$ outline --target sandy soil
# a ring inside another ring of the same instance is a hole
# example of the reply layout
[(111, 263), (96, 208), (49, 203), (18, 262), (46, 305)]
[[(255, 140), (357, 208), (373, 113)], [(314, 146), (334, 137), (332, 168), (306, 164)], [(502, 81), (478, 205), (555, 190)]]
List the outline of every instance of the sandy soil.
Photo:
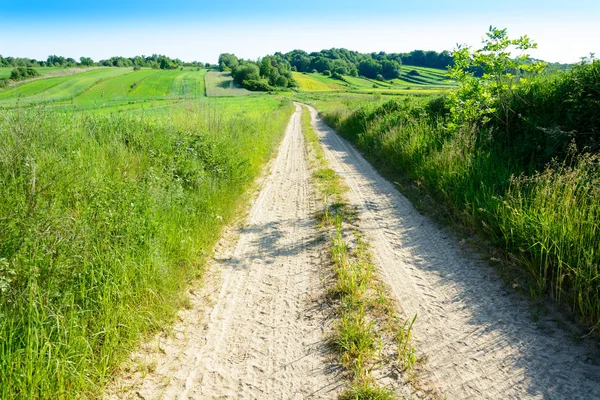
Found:
[(180, 313), (180, 321), (170, 336), (161, 335), (141, 349), (133, 358), (138, 370), (129, 377), (120, 381), (110, 398), (176, 399), (282, 399), (335, 398), (344, 381), (327, 350), (328, 311), (324, 306), (325, 291), (321, 269), (326, 243), (319, 235), (313, 217), (315, 205), (311, 190), (304, 141), (301, 131), (301, 108), (297, 106), (275, 160), (244, 226), (239, 233), (233, 246), (225, 246), (218, 256), (204, 285), (205, 289), (192, 293), (190, 308)]
[(449, 399), (480, 399), (489, 398), (600, 399), (600, 370), (597, 353), (594, 349), (574, 343), (567, 330), (558, 327), (551, 317), (536, 321), (532, 318), (530, 302), (505, 289), (496, 272), (486, 263), (474, 256), (454, 237), (417, 212), (392, 184), (383, 179), (352, 147), (324, 124), (315, 110), (311, 109), (314, 125), (322, 140), (331, 167), (344, 178), (350, 189), (349, 200), (359, 211), (361, 229), (371, 243), (376, 263), (381, 269), (382, 275), (408, 316), (418, 315), (414, 330), (418, 351), (428, 357), (426, 379)]

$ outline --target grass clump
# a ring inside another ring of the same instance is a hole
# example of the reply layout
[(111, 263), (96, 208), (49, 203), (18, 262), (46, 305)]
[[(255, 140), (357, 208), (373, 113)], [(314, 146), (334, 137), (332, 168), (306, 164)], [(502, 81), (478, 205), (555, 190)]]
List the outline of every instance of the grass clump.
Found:
[(3, 399), (99, 398), (103, 388), (122, 359), (143, 335), (161, 328), (171, 321), (178, 308), (185, 303), (184, 290), (189, 281), (202, 275), (204, 262), (225, 223), (231, 218), (243, 193), (269, 157), (281, 135), (291, 112), (291, 104), (287, 102), (239, 118), (216, 112), (204, 103), (175, 111), (168, 116), (140, 118), (126, 115), (101, 116), (88, 113), (69, 113), (40, 109), (2, 112), (0, 121), (0, 395)]
[[(319, 217), (322, 227), (331, 233), (331, 243), (329, 251), (334, 275), (334, 280), (329, 290), (329, 295), (335, 307), (337, 316), (331, 340), (332, 347), (339, 355), (340, 363), (349, 373), (351, 382), (349, 388), (340, 395), (340, 399), (390, 399), (395, 398), (393, 391), (378, 385), (372, 373), (381, 364), (389, 361), (382, 355), (382, 349), (389, 344), (394, 343), (394, 336), (403, 335), (402, 346), (396, 346), (396, 351), (411, 349), (414, 357), (414, 347), (409, 347), (410, 331), (406, 334), (401, 333), (395, 309), (390, 303), (386, 289), (377, 278), (367, 244), (358, 232), (351, 228), (356, 219), (356, 214), (348, 205), (344, 195), (348, 189), (337, 174), (329, 166), (319, 139), (311, 125), (310, 114), (305, 110), (302, 117), (304, 134), (309, 147), (313, 171), (313, 179), (325, 203), (324, 210)], [(404, 354), (397, 359), (406, 358)]]

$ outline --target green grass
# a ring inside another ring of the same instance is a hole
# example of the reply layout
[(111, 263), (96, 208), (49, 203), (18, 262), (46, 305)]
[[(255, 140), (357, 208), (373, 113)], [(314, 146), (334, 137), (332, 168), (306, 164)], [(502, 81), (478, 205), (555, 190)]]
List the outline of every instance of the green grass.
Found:
[(100, 82), (132, 72), (131, 69), (115, 68), (104, 68), (67, 76), (54, 77), (37, 80), (19, 85), (15, 87), (0, 91), (0, 107), (20, 105), (25, 106), (69, 100), (75, 98), (88, 89)]
[(111, 78), (100, 82), (87, 90), (79, 96), (74, 98), (74, 104), (96, 103), (103, 104), (114, 102), (118, 102), (129, 101), (127, 96), (140, 86), (141, 87), (146, 79), (151, 79), (155, 76), (159, 77), (166, 72), (162, 71), (149, 69), (144, 69), (137, 71), (129, 70), (127, 74)]
[[(350, 373), (350, 387), (339, 396), (344, 399), (392, 399), (396, 398), (393, 392), (378, 385), (371, 372), (387, 361), (381, 358), (382, 344), (397, 341), (397, 361), (405, 371), (411, 369), (414, 363), (409, 365), (404, 360), (416, 361), (415, 350), (411, 342), (410, 333), (412, 326), (401, 326), (397, 323), (399, 319), (388, 297), (389, 293), (377, 276), (367, 244), (352, 224), (356, 218), (356, 213), (348, 206), (345, 194), (348, 189), (339, 176), (330, 168), (319, 139), (311, 124), (310, 114), (305, 107), (302, 117), (302, 128), (307, 145), (313, 180), (319, 194), (323, 196), (324, 210), (317, 215), (321, 228), (326, 230), (333, 225), (333, 230), (329, 230), (331, 241), (329, 249), (335, 281), (328, 290), (329, 296), (333, 301), (336, 316), (331, 341), (333, 349), (338, 353), (341, 365)], [(347, 243), (347, 235), (353, 235), (355, 245), (350, 249)]]
[(205, 77), (206, 95), (212, 97), (244, 96), (254, 93), (239, 86), (238, 84), (234, 82), (230, 72), (222, 72), (210, 71), (206, 73)]
[(156, 70), (155, 73), (148, 76), (139, 81), (132, 84), (133, 88), (127, 92), (127, 97), (131, 98), (144, 99), (163, 98), (169, 95), (171, 85), (176, 78), (184, 72), (178, 70)]
[(182, 97), (186, 98), (193, 97), (201, 97), (206, 95), (205, 78), (207, 72), (206, 68), (199, 71), (184, 71), (173, 79), (169, 88), (169, 95), (172, 97)]
[(27, 109), (0, 111), (0, 238), (0, 399), (101, 398), (102, 389), (112, 378), (114, 371), (141, 338), (173, 321), (175, 313), (185, 302), (185, 291), (188, 281), (202, 276), (204, 263), (224, 226), (234, 215), (246, 191), (271, 155), (282, 135), (293, 109), (290, 102), (271, 98), (248, 97), (231, 104), (248, 111), (242, 116), (216, 101), (183, 102), (172, 109), (142, 114), (118, 113), (104, 115), (88, 112), (65, 112), (60, 108)]
[[(344, 76), (344, 81), (337, 80), (320, 74), (305, 74), (295, 73), (294, 76), (298, 83), (300, 92), (319, 92), (348, 91), (360, 93), (371, 94), (401, 95), (412, 94), (434, 94), (455, 87), (455, 83), (449, 81), (445, 70), (407, 66), (403, 66), (401, 78), (385, 81), (380, 81), (363, 77)], [(413, 69), (419, 72), (420, 76), (408, 76), (407, 73)]]
[[(35, 67), (37, 68), (33, 68), (41, 74), (39, 75), (45, 75), (51, 73), (63, 71), (67, 70), (66, 68), (60, 67)], [(0, 78), (9, 77), (11, 73), (14, 68), (15, 67), (10, 67), (8, 68), (0, 68)]]
[(328, 108), (324, 113), (326, 120), (354, 144), (375, 166), (396, 182), (412, 181), (415, 185), (405, 184), (406, 188), (416, 187), (420, 198), (426, 194), (438, 202), (432, 211), (453, 223), (465, 226), (478, 232), (505, 254), (504, 273), (515, 287), (521, 287), (537, 299), (546, 294), (570, 307), (584, 327), (595, 330), (600, 323), (600, 244), (598, 240), (600, 221), (600, 183), (598, 166), (600, 161), (597, 151), (598, 137), (597, 96), (600, 61), (555, 77), (545, 78), (518, 88), (509, 106), (519, 114), (506, 126), (494, 119), (485, 127), (462, 126), (460, 130), (450, 131), (444, 126), (445, 103), (443, 99), (404, 98), (384, 102), (380, 100), (365, 102), (337, 102), (321, 100)]

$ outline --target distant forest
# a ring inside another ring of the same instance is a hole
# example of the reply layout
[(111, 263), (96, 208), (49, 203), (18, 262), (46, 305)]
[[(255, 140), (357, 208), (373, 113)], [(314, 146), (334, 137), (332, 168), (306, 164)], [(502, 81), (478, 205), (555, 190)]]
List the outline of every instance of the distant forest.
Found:
[(211, 65), (195, 61), (193, 62), (184, 62), (179, 59), (172, 59), (164, 55), (154, 54), (151, 56), (137, 56), (128, 58), (117, 56), (96, 62), (92, 59), (88, 57), (80, 57), (79, 61), (72, 58), (67, 58), (55, 55), (51, 55), (44, 61), (26, 58), (4, 57), (0, 54), (0, 67), (25, 67), (29, 67), (33, 68), (38, 67), (79, 67), (96, 66), (119, 67), (143, 67), (161, 69), (175, 69), (181, 67), (207, 67)]

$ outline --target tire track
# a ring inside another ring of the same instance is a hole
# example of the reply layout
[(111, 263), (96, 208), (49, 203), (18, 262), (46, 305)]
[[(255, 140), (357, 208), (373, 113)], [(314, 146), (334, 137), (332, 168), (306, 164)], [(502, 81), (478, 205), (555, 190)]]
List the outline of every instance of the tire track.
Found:
[(382, 275), (409, 317), (418, 314), (414, 330), (418, 351), (427, 355), (427, 377), (448, 399), (505, 399), (509, 398), (582, 399), (600, 398), (600, 371), (597, 351), (575, 343), (552, 321), (531, 321), (529, 302), (506, 290), (494, 270), (485, 262), (470, 255), (453, 238), (417, 212), (392, 184), (380, 177), (355, 149), (323, 123), (314, 108), (310, 107), (315, 129), (319, 134), (332, 169), (344, 178), (351, 190), (348, 194), (351, 204), (360, 211), (360, 227), (372, 246), (376, 264), (382, 269)]

